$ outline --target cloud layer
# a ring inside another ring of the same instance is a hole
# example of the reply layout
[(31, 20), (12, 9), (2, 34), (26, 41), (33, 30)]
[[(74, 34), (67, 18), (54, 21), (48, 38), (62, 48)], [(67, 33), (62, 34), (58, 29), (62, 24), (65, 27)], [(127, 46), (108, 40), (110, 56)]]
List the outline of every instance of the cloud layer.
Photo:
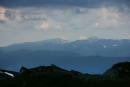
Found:
[(128, 0), (27, 0), (0, 0), (0, 44), (1, 46), (8, 45), (14, 43), (33, 41), (46, 39), (51, 38), (62, 38), (72, 40), (80, 39), (84, 39), (92, 36), (96, 36), (100, 38), (119, 39), (129, 39), (130, 33), (130, 21), (129, 23), (130, 17), (130, 12), (129, 7), (130, 1)]
[(89, 7), (100, 7), (102, 5), (110, 6), (111, 5), (116, 6), (120, 6), (126, 4), (124, 5), (130, 6), (130, 1), (128, 0), (1, 0), (0, 3), (1, 6), (12, 7), (26, 7), (24, 6), (29, 7), (37, 7), (52, 6), (74, 6)]

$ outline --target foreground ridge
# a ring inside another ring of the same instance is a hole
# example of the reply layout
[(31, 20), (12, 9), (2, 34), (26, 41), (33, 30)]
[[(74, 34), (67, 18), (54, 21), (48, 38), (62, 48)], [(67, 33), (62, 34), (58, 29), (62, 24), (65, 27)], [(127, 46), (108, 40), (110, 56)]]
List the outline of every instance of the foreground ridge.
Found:
[[(100, 75), (96, 75), (86, 74), (73, 70), (69, 71), (61, 68), (55, 65), (47, 66), (41, 66), (34, 68), (28, 69), (24, 67), (21, 68), (19, 73), (18, 73), (14, 75), (14, 73), (6, 71), (7, 70), (0, 70), (0, 87), (130, 87), (130, 82), (129, 84), (130, 78), (130, 62), (123, 62), (112, 65), (112, 68), (108, 69), (104, 74)], [(14, 76), (11, 76), (12, 75)]]

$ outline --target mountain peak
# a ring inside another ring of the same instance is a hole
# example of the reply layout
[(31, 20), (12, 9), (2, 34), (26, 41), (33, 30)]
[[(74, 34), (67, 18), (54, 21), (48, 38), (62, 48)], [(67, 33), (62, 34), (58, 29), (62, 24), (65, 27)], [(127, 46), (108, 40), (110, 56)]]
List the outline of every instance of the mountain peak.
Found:
[(55, 72), (67, 72), (67, 70), (65, 70), (53, 64), (49, 66), (41, 66), (34, 68), (28, 69), (24, 67), (23, 66), (20, 70), (21, 73), (26, 72), (33, 71), (37, 72), (35, 71), (40, 72), (52, 72), (50, 73)]

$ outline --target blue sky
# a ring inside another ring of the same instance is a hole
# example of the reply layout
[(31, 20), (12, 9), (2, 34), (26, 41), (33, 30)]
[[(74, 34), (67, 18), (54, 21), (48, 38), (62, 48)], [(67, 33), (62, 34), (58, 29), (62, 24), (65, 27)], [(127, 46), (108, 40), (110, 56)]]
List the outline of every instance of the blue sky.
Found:
[(42, 40), (53, 38), (60, 38), (69, 40), (86, 39), (93, 36), (96, 36), (100, 38), (115, 39), (130, 39), (130, 0), (0, 0), (0, 46), (4, 46), (16, 43), (27, 42), (37, 41)]

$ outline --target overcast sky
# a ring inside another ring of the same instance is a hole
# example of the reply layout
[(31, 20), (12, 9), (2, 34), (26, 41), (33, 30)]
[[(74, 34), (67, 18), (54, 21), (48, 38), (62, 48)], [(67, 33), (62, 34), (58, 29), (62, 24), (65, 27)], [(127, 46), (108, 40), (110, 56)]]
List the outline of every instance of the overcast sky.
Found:
[(16, 43), (27, 42), (37, 41), (42, 40), (53, 38), (60, 38), (69, 40), (86, 39), (93, 36), (96, 36), (100, 38), (113, 39), (130, 39), (130, 0), (0, 0), (0, 46), (4, 46)]

